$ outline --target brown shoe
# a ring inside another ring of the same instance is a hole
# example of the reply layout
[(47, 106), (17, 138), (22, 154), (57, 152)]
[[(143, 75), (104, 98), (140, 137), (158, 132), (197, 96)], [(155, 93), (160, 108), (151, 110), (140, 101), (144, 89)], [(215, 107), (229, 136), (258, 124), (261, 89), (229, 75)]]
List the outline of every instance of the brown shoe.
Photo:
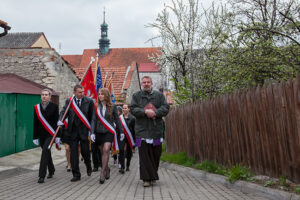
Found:
[(145, 187), (149, 187), (151, 185), (149, 181), (144, 181), (143, 186)]

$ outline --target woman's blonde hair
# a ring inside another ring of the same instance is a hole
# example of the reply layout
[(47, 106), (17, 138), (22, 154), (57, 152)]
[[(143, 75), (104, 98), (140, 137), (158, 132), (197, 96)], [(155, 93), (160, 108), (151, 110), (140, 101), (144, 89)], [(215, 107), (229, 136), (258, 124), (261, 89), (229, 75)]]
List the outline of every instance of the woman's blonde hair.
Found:
[(99, 102), (100, 104), (99, 94), (103, 94), (104, 96), (104, 101), (106, 102), (106, 106), (109, 114), (111, 118), (112, 116), (112, 108), (113, 104), (112, 102), (110, 93), (108, 89), (106, 88), (101, 88), (98, 93), (96, 105), (98, 108)]

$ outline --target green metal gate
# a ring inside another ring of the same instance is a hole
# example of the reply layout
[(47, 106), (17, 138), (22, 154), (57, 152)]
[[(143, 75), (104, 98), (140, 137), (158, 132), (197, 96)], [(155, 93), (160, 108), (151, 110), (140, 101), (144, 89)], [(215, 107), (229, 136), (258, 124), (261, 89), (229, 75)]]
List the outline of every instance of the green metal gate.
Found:
[(40, 102), (41, 100), (40, 95), (18, 94), (16, 99), (17, 105), (16, 128), (16, 152), (18, 152), (35, 147), (32, 141), (33, 141), (33, 125), (34, 109), (34, 105)]
[(0, 94), (0, 157), (10, 154), (15, 153), (15, 143), (16, 123), (16, 94)]
[(35, 147), (32, 142), (33, 138), (33, 123), (34, 105), (41, 102), (40, 95), (26, 94), (0, 94), (0, 157), (25, 150)]

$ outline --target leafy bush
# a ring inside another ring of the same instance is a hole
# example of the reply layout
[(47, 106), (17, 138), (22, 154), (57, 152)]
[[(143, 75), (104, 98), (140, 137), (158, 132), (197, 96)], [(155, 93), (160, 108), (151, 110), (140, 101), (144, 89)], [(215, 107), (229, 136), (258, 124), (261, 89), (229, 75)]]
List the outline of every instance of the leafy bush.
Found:
[(229, 169), (227, 174), (228, 180), (232, 183), (233, 183), (238, 180), (246, 180), (251, 181), (251, 176), (252, 178), (253, 174), (250, 170), (250, 168), (247, 168), (242, 166), (238, 164)]

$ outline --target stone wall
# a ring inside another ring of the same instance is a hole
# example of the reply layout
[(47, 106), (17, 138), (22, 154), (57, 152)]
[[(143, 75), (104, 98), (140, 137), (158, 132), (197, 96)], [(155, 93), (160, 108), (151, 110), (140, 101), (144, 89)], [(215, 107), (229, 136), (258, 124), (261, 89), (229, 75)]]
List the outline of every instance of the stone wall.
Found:
[(126, 91), (126, 98), (125, 103), (130, 104), (131, 102), (132, 97), (133, 93), (139, 90), (140, 90), (139, 80), (136, 66), (135, 68), (132, 75), (130, 85)]
[(73, 88), (75, 84), (80, 83), (74, 72), (56, 51), (52, 49), (0, 49), (0, 73), (13, 73), (35, 82), (42, 85), (46, 86), (55, 90), (59, 95), (60, 108), (64, 105), (66, 98), (70, 97), (73, 92)]

